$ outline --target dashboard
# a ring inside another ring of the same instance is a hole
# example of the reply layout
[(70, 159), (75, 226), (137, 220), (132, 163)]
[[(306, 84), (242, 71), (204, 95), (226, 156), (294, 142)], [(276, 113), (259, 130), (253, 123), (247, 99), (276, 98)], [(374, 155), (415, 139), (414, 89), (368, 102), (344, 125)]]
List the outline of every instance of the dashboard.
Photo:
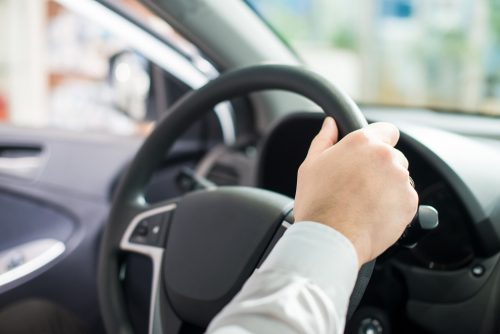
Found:
[[(461, 200), (443, 176), (435, 169), (416, 151), (403, 138), (397, 146), (407, 157), (410, 162), (410, 173), (415, 182), (421, 204), (434, 206), (438, 211), (440, 223), (439, 227), (422, 241), (418, 246), (411, 250), (411, 256), (405, 257), (403, 261), (434, 270), (458, 269), (470, 263), (475, 256), (476, 250), (468, 229), (471, 224), (471, 220)], [(306, 156), (308, 145), (321, 126), (322, 118), (304, 114), (302, 118), (297, 116), (285, 121), (274, 128), (263, 149), (259, 173), (259, 186), (294, 198), (297, 169)]]
[(420, 241), (418, 245), (410, 250), (410, 256), (405, 259), (409, 263), (433, 270), (452, 270), (462, 268), (470, 264), (475, 259), (475, 254), (480, 252), (479, 246), (474, 239), (474, 233), (470, 228), (472, 221), (460, 198), (444, 177), (439, 174), (430, 164), (406, 143), (402, 141), (398, 146), (411, 162), (410, 173), (415, 181), (420, 204), (432, 206), (438, 210), (440, 223), (437, 229)]
[[(438, 209), (440, 226), (411, 249), (405, 249), (396, 245), (378, 258), (376, 268), (362, 305), (351, 321), (351, 326), (359, 330), (361, 322), (375, 319), (385, 327), (391, 327), (395, 332), (444, 333), (450, 332), (463, 333), (477, 332), (472, 326), (478, 325), (499, 326), (496, 316), (488, 318), (485, 308), (477, 308), (478, 304), (486, 305), (488, 298), (493, 298), (491, 290), (499, 285), (491, 280), (498, 274), (498, 263), (500, 217), (498, 209), (500, 205), (500, 176), (496, 172), (500, 163), (500, 155), (489, 147), (461, 136), (438, 130), (406, 124), (398, 124), (401, 131), (401, 138), (397, 146), (407, 157), (410, 163), (409, 171), (415, 182), (420, 204), (430, 205)], [(324, 116), (320, 113), (295, 113), (276, 123), (261, 145), (256, 184), (260, 187), (294, 197), (297, 170), (306, 155), (309, 143), (319, 130)], [(463, 313), (470, 306), (469, 318), (463, 319)], [(450, 321), (441, 321), (462, 315)], [(437, 303), (441, 307), (437, 312)]]

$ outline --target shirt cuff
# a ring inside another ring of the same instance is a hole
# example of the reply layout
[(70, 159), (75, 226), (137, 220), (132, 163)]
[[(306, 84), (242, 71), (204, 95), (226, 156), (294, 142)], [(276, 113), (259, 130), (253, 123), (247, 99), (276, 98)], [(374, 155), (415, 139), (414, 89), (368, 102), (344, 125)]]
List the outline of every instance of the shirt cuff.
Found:
[(308, 279), (320, 286), (328, 295), (335, 305), (341, 316), (345, 317), (349, 299), (355, 284), (359, 268), (356, 250), (348, 238), (333, 228), (319, 223), (306, 221), (294, 223), (278, 242), (260, 268), (261, 271), (278, 271), (300, 276)]

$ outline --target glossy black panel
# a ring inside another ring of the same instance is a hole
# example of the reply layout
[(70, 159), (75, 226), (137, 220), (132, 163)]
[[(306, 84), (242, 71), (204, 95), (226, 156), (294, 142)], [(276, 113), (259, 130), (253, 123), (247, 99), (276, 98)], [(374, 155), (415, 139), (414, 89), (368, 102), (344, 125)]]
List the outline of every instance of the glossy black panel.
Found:
[(8, 250), (10, 248), (33, 240), (47, 238), (63, 241), (68, 239), (74, 227), (74, 222), (64, 213), (34, 200), (19, 196), (0, 192), (0, 210), (1, 214), (0, 223), (0, 251)]

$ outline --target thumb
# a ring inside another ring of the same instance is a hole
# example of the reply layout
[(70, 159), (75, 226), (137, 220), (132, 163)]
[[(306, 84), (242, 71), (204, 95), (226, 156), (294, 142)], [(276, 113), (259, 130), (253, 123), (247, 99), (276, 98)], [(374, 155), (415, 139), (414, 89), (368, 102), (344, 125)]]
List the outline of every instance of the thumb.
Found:
[(335, 144), (338, 140), (338, 129), (336, 123), (332, 117), (326, 117), (321, 128), (319, 133), (315, 137), (312, 141), (308, 152), (307, 157), (316, 156), (329, 148)]

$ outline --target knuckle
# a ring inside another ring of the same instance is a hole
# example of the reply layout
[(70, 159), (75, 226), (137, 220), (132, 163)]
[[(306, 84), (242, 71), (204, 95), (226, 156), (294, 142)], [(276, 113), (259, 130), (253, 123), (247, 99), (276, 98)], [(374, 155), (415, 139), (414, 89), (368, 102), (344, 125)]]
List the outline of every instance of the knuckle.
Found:
[(400, 165), (396, 165), (395, 168), (396, 174), (399, 180), (404, 183), (409, 185), (409, 179), (410, 175), (408, 170), (404, 168), (403, 169)]
[(394, 149), (395, 157), (402, 163), (407, 166), (409, 165), (409, 162), (407, 158), (404, 153), (397, 149)]
[(307, 165), (307, 160), (305, 160), (305, 162), (304, 160), (300, 166), (299, 165), (298, 171), (298, 175), (301, 175), (305, 173), (308, 168)]
[(410, 189), (408, 196), (408, 215), (410, 219), (411, 220), (415, 215), (417, 211), (418, 207), (419, 200), (417, 192), (414, 189)]
[(390, 147), (388, 145), (380, 144), (375, 144), (373, 147), (373, 151), (376, 157), (377, 157), (383, 161), (388, 161), (392, 160), (393, 154)]
[(360, 144), (361, 145), (366, 144), (370, 142), (370, 137), (368, 133), (362, 129), (354, 132), (353, 132), (349, 135), (350, 139), (350, 141), (356, 144)]

